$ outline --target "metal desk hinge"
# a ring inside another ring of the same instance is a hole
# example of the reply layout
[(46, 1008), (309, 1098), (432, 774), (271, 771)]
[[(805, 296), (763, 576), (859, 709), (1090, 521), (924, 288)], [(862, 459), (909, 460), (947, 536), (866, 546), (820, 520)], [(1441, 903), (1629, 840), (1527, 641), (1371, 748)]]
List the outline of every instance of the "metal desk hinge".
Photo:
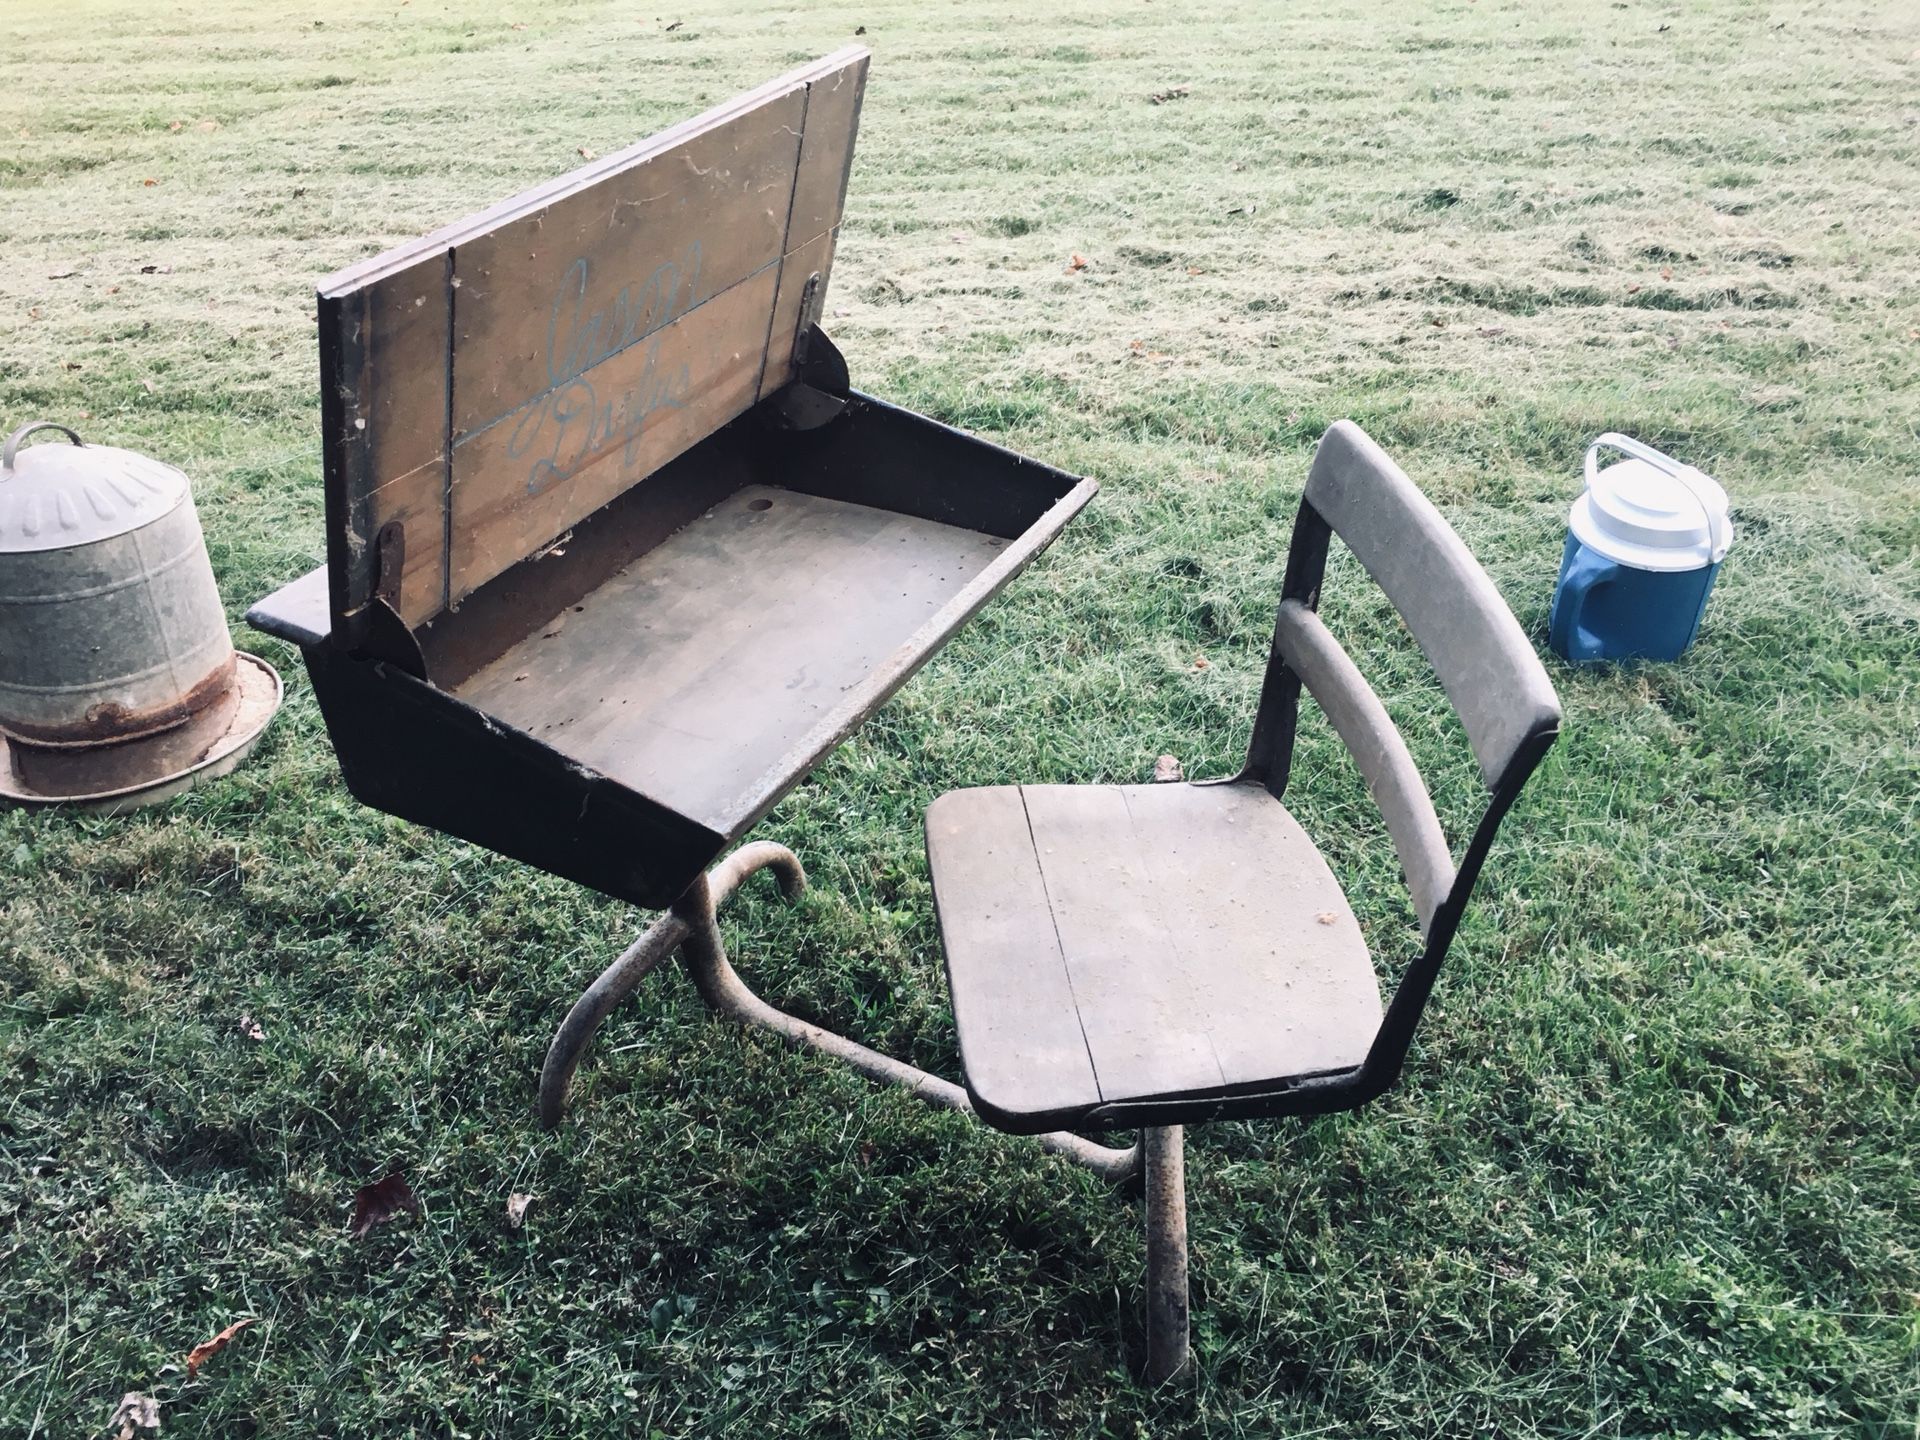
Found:
[(380, 527), (375, 538), (375, 597), (384, 602), (397, 613), (400, 601), (405, 555), (405, 537), (403, 523), (392, 519)]
[(380, 527), (375, 539), (375, 592), (367, 607), (357, 650), (364, 656), (391, 664), (420, 680), (427, 678), (424, 656), (418, 641), (399, 613), (405, 553), (405, 537), (402, 522), (393, 519)]
[(801, 297), (791, 354), (796, 367), (804, 367), (810, 353), (813, 332), (820, 319), (824, 299), (821, 274), (815, 270), (806, 280)]
[[(794, 379), (767, 401), (766, 418), (777, 429), (796, 431), (814, 430), (836, 418), (847, 406), (850, 396), (850, 378), (843, 354), (815, 321), (807, 321), (797, 333), (793, 349)], [(815, 305), (819, 291), (812, 283), (802, 306), (802, 317)]]

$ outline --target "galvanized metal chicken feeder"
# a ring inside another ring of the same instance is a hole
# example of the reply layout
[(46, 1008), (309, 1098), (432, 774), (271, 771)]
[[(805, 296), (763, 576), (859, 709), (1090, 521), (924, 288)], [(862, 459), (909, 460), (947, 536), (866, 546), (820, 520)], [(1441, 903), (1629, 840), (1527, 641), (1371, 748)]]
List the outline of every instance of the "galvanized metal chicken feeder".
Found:
[[(281, 701), (280, 677), (266, 661), (234, 651), (185, 474), (131, 450), (85, 443), (73, 429), (44, 421), (16, 429), (0, 451), (0, 730), (7, 744), (0, 799), (19, 805), (65, 804), (114, 813), (157, 802), (235, 768), (251, 751)], [(25, 446), (28, 436), (56, 430), (69, 442)]]

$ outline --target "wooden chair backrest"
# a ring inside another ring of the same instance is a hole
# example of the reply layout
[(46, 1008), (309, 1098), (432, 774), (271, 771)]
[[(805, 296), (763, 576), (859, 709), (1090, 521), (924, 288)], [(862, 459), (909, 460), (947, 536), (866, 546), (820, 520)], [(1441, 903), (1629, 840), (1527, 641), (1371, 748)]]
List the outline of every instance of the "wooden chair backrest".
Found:
[(1466, 729), (1486, 784), (1494, 790), (1537, 760), (1539, 738), (1558, 729), (1560, 707), (1546, 672), (1492, 582), (1446, 521), (1406, 475), (1351, 421), (1340, 421), (1323, 436), (1310, 471), (1290, 552), (1287, 584), (1276, 617), (1272, 657), (1246, 771), (1282, 793), (1290, 764), (1295, 697), (1301, 685), (1312, 695), (1357, 764), (1393, 841), (1424, 935), (1433, 938), (1437, 916), (1471, 876), (1458, 868), (1424, 782), (1400, 733), (1357, 665), (1320, 620), (1317, 605), (1328, 540), (1337, 533), (1385, 592), (1433, 665)]
[(793, 336), (818, 316), (838, 234), (869, 57), (854, 46), (801, 68), (648, 140), (322, 281), (319, 302), (331, 611), (335, 635), (352, 644), (378, 592), (410, 627), (425, 623), (556, 537), (792, 379)]
[(1305, 500), (1347, 545), (1392, 602), (1434, 668), (1466, 730), (1487, 787), (1495, 787), (1528, 736), (1560, 717), (1559, 705), (1545, 669), (1491, 580), (1438, 510), (1388, 456), (1354, 422), (1340, 420), (1328, 430), (1321, 441), (1306, 484)]

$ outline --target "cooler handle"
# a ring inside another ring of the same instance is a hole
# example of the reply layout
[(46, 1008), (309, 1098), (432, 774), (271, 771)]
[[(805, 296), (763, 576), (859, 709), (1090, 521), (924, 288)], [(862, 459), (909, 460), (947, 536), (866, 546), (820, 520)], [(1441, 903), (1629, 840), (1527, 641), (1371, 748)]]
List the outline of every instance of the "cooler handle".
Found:
[(1620, 568), (1618, 564), (1580, 546), (1563, 577), (1551, 611), (1549, 640), (1553, 648), (1572, 662), (1586, 662), (1604, 658), (1604, 641), (1580, 622), (1590, 596), (1617, 581)]
[(1587, 449), (1584, 462), (1585, 482), (1589, 490), (1594, 489), (1598, 478), (1597, 454), (1603, 448), (1609, 448), (1645, 462), (1681, 482), (1698, 504), (1706, 520), (1709, 533), (1710, 563), (1717, 564), (1723, 560), (1731, 544), (1731, 523), (1728, 516), (1709, 502), (1699, 482), (1703, 477), (1699, 471), (1623, 434), (1609, 431), (1597, 437)]

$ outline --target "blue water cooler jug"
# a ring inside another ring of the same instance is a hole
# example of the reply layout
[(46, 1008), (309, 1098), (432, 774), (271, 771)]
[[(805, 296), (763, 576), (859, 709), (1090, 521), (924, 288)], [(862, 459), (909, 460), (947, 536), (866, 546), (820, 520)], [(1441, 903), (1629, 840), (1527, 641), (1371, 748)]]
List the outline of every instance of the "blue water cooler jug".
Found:
[[(1674, 660), (1694, 639), (1718, 570), (1733, 539), (1726, 491), (1710, 477), (1624, 435), (1608, 432), (1593, 442), (1584, 459), (1586, 489), (1572, 507), (1561, 569), (1551, 611), (1550, 644), (1555, 653), (1574, 663), (1636, 658)], [(1596, 462), (1601, 450), (1613, 450), (1629, 457), (1601, 470)]]

